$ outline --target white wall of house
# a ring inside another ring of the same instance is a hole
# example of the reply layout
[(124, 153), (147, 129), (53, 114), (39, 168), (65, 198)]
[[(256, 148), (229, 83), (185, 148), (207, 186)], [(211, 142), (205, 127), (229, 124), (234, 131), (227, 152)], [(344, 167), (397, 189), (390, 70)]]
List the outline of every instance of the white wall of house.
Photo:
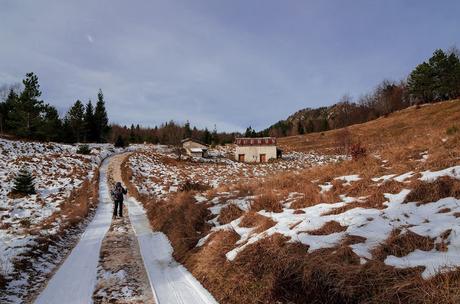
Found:
[(261, 155), (265, 155), (265, 160), (266, 162), (272, 159), (277, 159), (277, 150), (276, 146), (237, 146), (235, 152), (235, 160), (241, 160), (240, 155), (244, 155), (244, 162), (261, 162)]

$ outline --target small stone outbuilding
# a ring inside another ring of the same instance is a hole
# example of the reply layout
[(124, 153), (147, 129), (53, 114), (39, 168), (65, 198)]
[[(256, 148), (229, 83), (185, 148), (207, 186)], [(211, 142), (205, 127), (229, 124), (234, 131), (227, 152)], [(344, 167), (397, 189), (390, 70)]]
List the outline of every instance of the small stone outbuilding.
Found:
[(187, 138), (181, 141), (182, 145), (182, 146), (188, 155), (194, 157), (207, 157), (208, 155), (208, 146), (205, 144), (197, 140), (191, 138)]
[(277, 147), (276, 138), (272, 137), (265, 137), (263, 138), (236, 138), (235, 141), (236, 146), (235, 155), (235, 159), (241, 162), (264, 163), (278, 158), (279, 153)]

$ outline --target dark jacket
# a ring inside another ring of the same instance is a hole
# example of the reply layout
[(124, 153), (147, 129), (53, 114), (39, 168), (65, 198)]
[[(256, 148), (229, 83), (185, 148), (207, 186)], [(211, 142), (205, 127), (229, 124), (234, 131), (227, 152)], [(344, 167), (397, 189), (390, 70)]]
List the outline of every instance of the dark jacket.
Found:
[(113, 200), (119, 202), (123, 202), (124, 198), (123, 195), (126, 194), (127, 194), (127, 190), (120, 185), (116, 185), (114, 189), (111, 191), (111, 195)]

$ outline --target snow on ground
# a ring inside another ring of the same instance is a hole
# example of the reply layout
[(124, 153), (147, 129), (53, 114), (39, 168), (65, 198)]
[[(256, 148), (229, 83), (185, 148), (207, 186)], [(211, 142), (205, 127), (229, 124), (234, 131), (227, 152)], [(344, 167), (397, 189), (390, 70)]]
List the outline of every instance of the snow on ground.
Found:
[(110, 226), (112, 217), (112, 202), (110, 196), (107, 180), (107, 169), (108, 161), (106, 160), (101, 167), (100, 174), (100, 187), (99, 191), (100, 201), (94, 218), (88, 226), (78, 243), (71, 253), (53, 276), (36, 300), (35, 304), (85, 303), (92, 303), (92, 297), (96, 282), (97, 269), (99, 258), (99, 253), (102, 241)]
[[(15, 265), (26, 259), (30, 260), (29, 254), (35, 254), (35, 247), (39, 245), (41, 240), (53, 238), (58, 234), (60, 225), (64, 219), (59, 213), (62, 205), (69, 197), (72, 191), (79, 189), (86, 179), (91, 180), (102, 159), (116, 151), (111, 145), (96, 144), (90, 145), (91, 155), (81, 155), (76, 153), (78, 147), (62, 144), (15, 141), (0, 139), (0, 273), (9, 283), (6, 287), (8, 293), (21, 294), (21, 288), (27, 288), (30, 279), (27, 273), (16, 271)], [(37, 194), (18, 198), (8, 196), (14, 184), (14, 179), (17, 173), (24, 166), (35, 176), (35, 187)], [(35, 269), (27, 269), (35, 274), (47, 275), (60, 260), (60, 254), (65, 254), (66, 250), (61, 250), (53, 245), (48, 248), (48, 256), (41, 256), (34, 263)], [(69, 246), (68, 240), (58, 239), (58, 245)], [(20, 301), (14, 295), (8, 301), (15, 302)]]
[(176, 156), (163, 145), (161, 151), (152, 147), (152, 151), (132, 155), (129, 160), (129, 166), (133, 172), (134, 182), (140, 193), (153, 195), (160, 198), (164, 198), (171, 192), (177, 192), (180, 187), (187, 181), (194, 183), (198, 183), (212, 187), (217, 187), (221, 185), (244, 180), (244, 179), (267, 176), (275, 172), (284, 171), (291, 171), (338, 161), (345, 158), (344, 156), (326, 156), (310, 153), (290, 152), (283, 156), (283, 159), (273, 162), (261, 164), (249, 164), (237, 162), (224, 157), (229, 154), (228, 150), (220, 148), (215, 151), (210, 151), (210, 155), (219, 155), (219, 157), (205, 158), (194, 158), (178, 162)]
[(185, 267), (175, 261), (172, 255), (173, 249), (166, 235), (160, 232), (154, 232), (151, 228), (144, 209), (141, 206), (134, 198), (130, 198), (127, 202), (130, 219), (139, 242), (140, 249), (144, 263), (154, 295), (156, 303), (181, 304), (181, 303), (198, 304), (216, 304), (217, 302), (213, 297), (193, 276)]
[[(276, 233), (286, 236), (293, 242), (299, 242), (308, 246), (310, 252), (323, 248), (332, 248), (337, 246), (348, 236), (358, 236), (363, 237), (364, 241), (349, 246), (357, 256), (361, 258), (361, 262), (365, 263), (372, 258), (372, 250), (385, 241), (395, 229), (401, 229), (402, 233), (409, 231), (433, 239), (435, 245), (431, 251), (416, 250), (403, 257), (389, 256), (385, 259), (386, 264), (400, 268), (424, 266), (423, 278), (428, 278), (441, 271), (445, 271), (460, 266), (460, 200), (452, 197), (443, 198), (437, 201), (425, 204), (420, 204), (416, 202), (404, 202), (411, 189), (404, 189), (397, 193), (387, 193), (383, 196), (388, 200), (384, 203), (385, 209), (377, 209), (357, 206), (337, 214), (330, 211), (362, 200), (356, 198), (341, 196), (342, 201), (330, 204), (322, 203), (309, 207), (296, 210), (289, 208), (293, 198), (299, 197), (299, 194), (293, 193), (283, 203), (283, 211), (279, 213), (269, 212), (262, 210), (257, 213), (273, 220), (276, 224), (272, 227), (262, 232), (255, 232), (256, 228), (247, 228), (239, 226), (242, 217), (224, 225), (220, 225), (217, 220), (221, 209), (229, 203), (225, 198), (228, 194), (222, 193), (210, 200), (209, 210), (215, 217), (208, 222), (214, 226), (209, 233), (198, 242), (197, 246), (203, 246), (212, 233), (219, 230), (232, 230), (240, 235), (240, 239), (236, 244), (235, 248), (226, 253), (227, 259), (232, 260), (247, 246)], [(460, 166), (457, 166), (434, 172), (422, 172), (420, 180), (432, 181), (439, 177), (445, 176), (460, 179)], [(313, 232), (332, 220), (344, 227), (343, 231), (320, 235)], [(374, 183), (393, 179), (402, 182), (416, 173), (409, 172), (398, 176), (394, 174), (373, 178)], [(241, 209), (246, 210), (253, 197), (244, 197), (239, 199), (239, 205)], [(336, 177), (347, 183), (361, 179), (358, 175)], [(330, 190), (329, 184), (319, 185), (323, 193)], [(205, 202), (202, 197), (198, 195), (201, 204)], [(441, 252), (435, 248), (444, 248)], [(435, 246), (442, 244), (447, 246)]]

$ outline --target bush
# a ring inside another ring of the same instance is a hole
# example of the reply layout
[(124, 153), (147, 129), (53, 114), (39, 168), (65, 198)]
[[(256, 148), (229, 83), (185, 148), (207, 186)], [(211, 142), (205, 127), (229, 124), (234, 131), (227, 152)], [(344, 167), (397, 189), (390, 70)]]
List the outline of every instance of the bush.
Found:
[(35, 194), (36, 192), (34, 186), (34, 178), (28, 170), (24, 167), (19, 171), (19, 172), (14, 181), (14, 185), (12, 193), (15, 194), (24, 195)]
[(77, 153), (80, 154), (86, 155), (90, 154), (90, 150), (89, 146), (85, 144), (86, 145), (80, 145), (77, 150)]
[(360, 144), (362, 143), (356, 143), (351, 145), (349, 150), (350, 152), (350, 154), (353, 160), (357, 160), (361, 158), (366, 156), (367, 152), (365, 148)]
[(119, 135), (116, 140), (114, 144), (115, 147), (118, 148), (122, 148), (126, 147), (126, 143), (124, 139), (123, 139), (121, 135)]
[(210, 189), (210, 187), (208, 185), (202, 184), (198, 182), (192, 182), (188, 180), (186, 182), (182, 184), (179, 188), (179, 192), (196, 191), (205, 191)]
[(448, 128), (447, 127), (446, 134), (448, 135), (452, 135), (458, 132), (459, 130), (460, 129), (456, 126), (452, 126)]

